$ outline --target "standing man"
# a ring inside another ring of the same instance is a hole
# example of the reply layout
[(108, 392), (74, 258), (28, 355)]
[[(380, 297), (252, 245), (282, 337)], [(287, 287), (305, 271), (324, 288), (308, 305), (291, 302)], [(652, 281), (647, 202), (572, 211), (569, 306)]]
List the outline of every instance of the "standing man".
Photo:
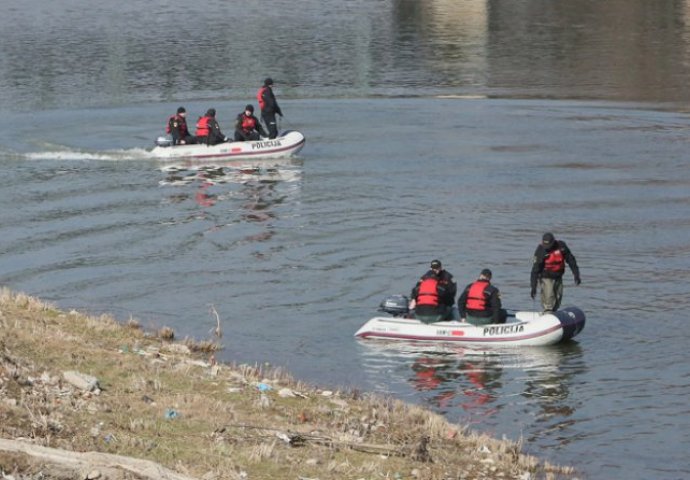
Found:
[(562, 277), (565, 271), (566, 262), (574, 276), (575, 285), (580, 285), (581, 281), (579, 269), (575, 258), (564, 241), (556, 240), (552, 233), (544, 233), (541, 244), (536, 247), (534, 255), (530, 281), (531, 285), (531, 299), (535, 298), (538, 281), (541, 287), (541, 302), (545, 312), (552, 312), (557, 310), (560, 306), (563, 294), (563, 286)]
[(166, 133), (171, 135), (173, 145), (180, 145), (197, 143), (195, 137), (190, 134), (188, 128), (186, 121), (186, 109), (182, 106), (177, 109), (176, 114), (168, 118), (168, 123), (166, 127)]
[(438, 260), (432, 260), (430, 267), (432, 268), (423, 275), (412, 290), (411, 295), (410, 310), (414, 309), (414, 317), (425, 323), (432, 323), (447, 320), (452, 320), (454, 316), (453, 308), (457, 291), (457, 286), (452, 274), (442, 268), (442, 263)]
[(483, 269), (475, 282), (468, 284), (458, 300), (459, 315), (462, 320), (475, 325), (499, 324), (506, 322), (507, 312), (502, 308), (500, 294), (499, 290), (491, 284), (492, 272), (488, 269)]
[(261, 112), (261, 116), (268, 130), (269, 135), (269, 139), (273, 139), (277, 137), (278, 133), (276, 122), (276, 114), (283, 116), (281, 109), (278, 105), (272, 89), (273, 81), (270, 77), (265, 79), (264, 84), (257, 92), (257, 98)]

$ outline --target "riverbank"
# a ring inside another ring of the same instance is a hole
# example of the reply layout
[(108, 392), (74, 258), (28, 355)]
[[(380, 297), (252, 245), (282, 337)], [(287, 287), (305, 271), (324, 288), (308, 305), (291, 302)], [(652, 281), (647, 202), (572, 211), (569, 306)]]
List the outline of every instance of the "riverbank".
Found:
[(326, 390), (297, 381), (280, 369), (258, 366), (216, 364), (214, 351), (222, 345), (222, 332), (216, 331), (212, 341), (176, 341), (170, 328), (148, 333), (133, 319), (123, 326), (108, 316), (92, 317), (76, 312), (63, 312), (35, 298), (3, 289), (0, 293), (0, 474), (21, 478), (60, 479), (64, 478), (277, 479), (499, 479), (574, 478), (573, 468), (554, 466), (521, 452), (523, 445), (476, 434), (424, 409), (387, 398), (355, 391)]

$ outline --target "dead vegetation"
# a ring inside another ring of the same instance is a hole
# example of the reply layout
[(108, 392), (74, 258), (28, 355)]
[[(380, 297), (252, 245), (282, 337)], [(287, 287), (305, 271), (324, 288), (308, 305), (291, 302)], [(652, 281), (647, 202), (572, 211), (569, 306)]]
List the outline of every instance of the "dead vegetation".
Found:
[[(75, 312), (64, 313), (34, 298), (4, 290), (0, 290), (0, 474), (14, 478), (123, 478), (284, 479), (322, 480), (337, 479), (505, 479), (572, 478), (573, 469), (551, 466), (521, 452), (521, 445), (476, 434), (421, 408), (371, 394), (322, 390), (297, 381), (281, 370), (259, 366), (216, 364), (213, 354), (220, 345), (209, 341), (171, 343), (171, 334), (153, 335), (143, 331), (133, 318), (122, 326), (107, 316), (91, 317)], [(216, 309), (216, 339), (221, 337)]]

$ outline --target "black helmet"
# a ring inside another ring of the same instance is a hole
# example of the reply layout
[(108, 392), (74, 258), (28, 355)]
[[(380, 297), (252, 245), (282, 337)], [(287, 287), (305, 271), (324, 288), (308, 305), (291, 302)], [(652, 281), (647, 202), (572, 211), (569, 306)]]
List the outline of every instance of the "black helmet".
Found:
[(186, 113), (186, 109), (184, 107), (180, 106), (177, 110), (177, 114)]
[(273, 85), (273, 81), (272, 78), (268, 77), (264, 80), (264, 85), (269, 86), (269, 85)]
[(490, 269), (486, 269), (485, 267), (480, 273), (480, 275), (488, 279), (491, 279), (492, 277), (492, 273)]
[(438, 260), (436, 259), (432, 261), (430, 265), (431, 269), (441, 269), (442, 267), (442, 263)]
[(211, 108), (207, 110), (206, 115), (208, 116), (215, 117), (216, 114), (216, 110), (213, 108)]
[(245, 108), (245, 112), (246, 111), (254, 112), (254, 108), (252, 104), (247, 104)]

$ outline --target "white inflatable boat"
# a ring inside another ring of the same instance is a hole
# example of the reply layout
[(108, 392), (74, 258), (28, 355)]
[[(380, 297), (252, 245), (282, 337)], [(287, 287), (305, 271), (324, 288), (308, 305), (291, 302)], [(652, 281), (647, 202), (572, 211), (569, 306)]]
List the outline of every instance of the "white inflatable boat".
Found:
[(285, 131), (278, 137), (274, 139), (265, 139), (254, 141), (228, 142), (210, 146), (203, 144), (179, 145), (172, 146), (171, 141), (168, 137), (159, 137), (156, 141), (156, 146), (151, 151), (151, 155), (155, 158), (165, 160), (175, 160), (188, 159), (206, 161), (264, 158), (278, 158), (296, 155), (303, 147), (305, 143), (305, 138), (303, 134), (297, 131)]
[(543, 313), (539, 312), (519, 311), (509, 316), (505, 324), (493, 324), (478, 326), (458, 321), (446, 321), (429, 324), (425, 324), (413, 318), (406, 318), (401, 310), (387, 308), (386, 304), (400, 304), (407, 299), (403, 297), (404, 301), (386, 299), (381, 305), (381, 309), (393, 315), (401, 315), (392, 317), (374, 317), (364, 324), (354, 335), (359, 338), (450, 342), (458, 344), (475, 345), (518, 346), (537, 346), (552, 345), (573, 338), (583, 330), (585, 323), (585, 314), (577, 307), (569, 307), (553, 312)]

